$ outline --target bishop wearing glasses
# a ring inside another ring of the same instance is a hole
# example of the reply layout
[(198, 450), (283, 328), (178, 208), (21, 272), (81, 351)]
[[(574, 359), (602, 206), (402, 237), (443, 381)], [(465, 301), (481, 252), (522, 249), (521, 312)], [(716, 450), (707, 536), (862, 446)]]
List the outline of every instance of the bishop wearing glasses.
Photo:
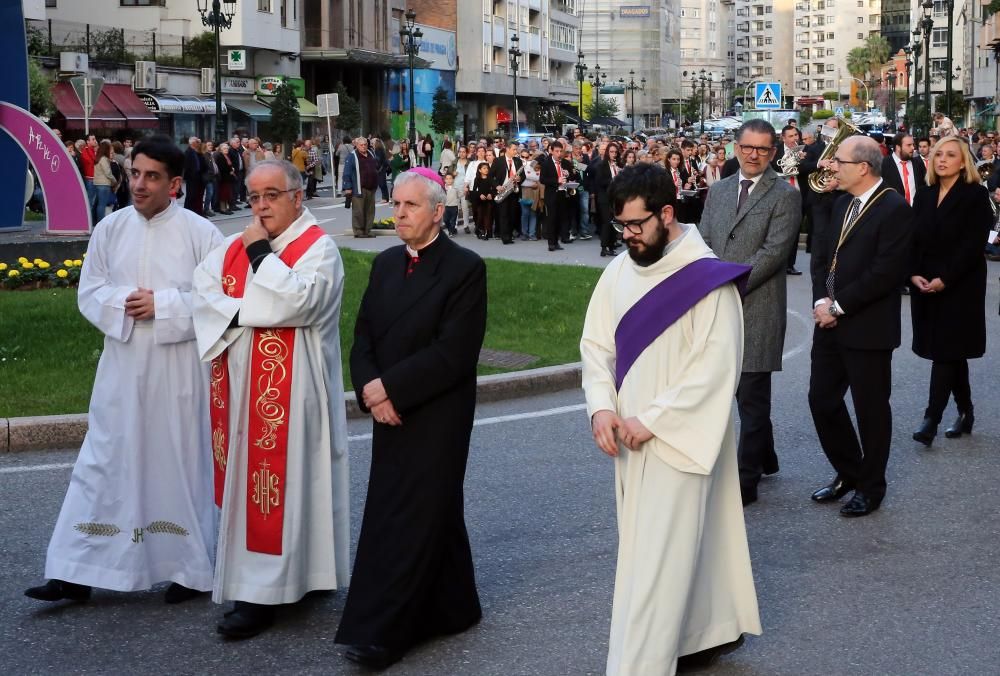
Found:
[(215, 501), (222, 510), (213, 593), (215, 602), (234, 601), (235, 606), (217, 627), (228, 638), (250, 638), (272, 624), (276, 606), (296, 602), (308, 592), (346, 586), (349, 573), (348, 446), (338, 325), (345, 272), (336, 244), (316, 224), (316, 219), (303, 205), (302, 177), (292, 164), (278, 160), (257, 162), (246, 179), (254, 219), (244, 232), (226, 239), (195, 271), (194, 322), (201, 359), (211, 362), (210, 404)]
[(748, 266), (720, 261), (704, 243), (695, 225), (677, 223), (674, 184), (661, 165), (642, 163), (622, 170), (609, 187), (615, 218), (613, 225), (623, 234), (629, 255), (619, 255), (603, 272), (588, 307), (581, 344), (583, 384), (594, 437), (599, 448), (614, 459), (619, 543), (606, 674), (673, 674), (676, 670), (703, 666), (743, 643), (743, 633), (759, 634), (761, 630), (739, 490), (732, 400), (740, 376), (743, 347), (743, 319), (739, 292), (750, 272)]

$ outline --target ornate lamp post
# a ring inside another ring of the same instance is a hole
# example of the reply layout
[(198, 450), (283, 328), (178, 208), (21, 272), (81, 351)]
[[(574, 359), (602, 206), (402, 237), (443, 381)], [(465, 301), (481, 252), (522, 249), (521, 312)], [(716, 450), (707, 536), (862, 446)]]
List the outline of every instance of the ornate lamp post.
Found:
[(931, 79), (930, 66), (930, 59), (931, 35), (933, 27), (933, 20), (931, 16), (933, 8), (933, 0), (926, 0), (920, 5), (923, 9), (923, 17), (920, 21), (920, 26), (923, 32), (924, 64), (924, 91), (925, 105), (929, 116), (931, 108), (930, 79)]
[(217, 142), (227, 138), (226, 122), (222, 114), (221, 61), (220, 30), (231, 28), (236, 7), (236, 0), (212, 0), (210, 10), (208, 0), (197, 0), (197, 6), (204, 26), (213, 28), (215, 36), (216, 59), (215, 70), (216, 127), (215, 136)]
[(946, 67), (946, 114), (950, 118), (952, 114), (952, 91), (953, 69), (952, 57), (953, 55), (953, 24), (954, 0), (946, 0), (947, 16), (947, 44)]
[(576, 71), (576, 77), (579, 87), (579, 105), (578, 110), (581, 128), (583, 125), (584, 118), (583, 99), (583, 85), (586, 79), (586, 75), (587, 67), (584, 61), (584, 54), (581, 50), (578, 54), (578, 61), (575, 67)]
[(595, 71), (588, 76), (592, 85), (596, 91), (596, 95), (594, 109), (597, 110), (600, 103), (600, 90), (607, 82), (607, 74), (601, 72), (601, 68), (599, 64), (595, 66)]
[(623, 77), (619, 79), (619, 83), (622, 85), (624, 90), (630, 92), (631, 100), (631, 129), (633, 136), (635, 133), (635, 108), (634, 99), (635, 91), (644, 91), (646, 79), (642, 77), (638, 85), (634, 79), (634, 70), (629, 71), (630, 78), (627, 84)]
[(416, 143), (415, 108), (414, 75), (414, 59), (419, 53), (422, 40), (422, 31), (415, 27), (416, 12), (410, 8), (405, 14), (405, 22), (401, 23), (399, 31), (401, 48), (408, 57), (409, 83), (409, 137), (411, 149)]
[(511, 46), (508, 50), (510, 65), (513, 72), (513, 109), (514, 127), (515, 135), (519, 133), (518, 107), (517, 104), (517, 85), (518, 71), (522, 54), (519, 48), (519, 36), (515, 33), (511, 38)]
[[(896, 89), (895, 89), (897, 77), (895, 70), (891, 70), (887, 75), (887, 81), (890, 88), (890, 99), (891, 121), (893, 129), (895, 132), (896, 124)], [(894, 63), (894, 69), (895, 67), (895, 61)]]
[(913, 30), (913, 70), (914, 74), (913, 83), (913, 92), (912, 96), (915, 105), (917, 100), (920, 68), (919, 63), (922, 48), (922, 44), (919, 39), (920, 31), (919, 27)]
[(700, 134), (705, 134), (705, 90), (706, 82), (711, 82), (711, 75), (706, 73), (705, 69), (701, 69), (696, 79), (700, 82), (701, 88), (700, 126)]

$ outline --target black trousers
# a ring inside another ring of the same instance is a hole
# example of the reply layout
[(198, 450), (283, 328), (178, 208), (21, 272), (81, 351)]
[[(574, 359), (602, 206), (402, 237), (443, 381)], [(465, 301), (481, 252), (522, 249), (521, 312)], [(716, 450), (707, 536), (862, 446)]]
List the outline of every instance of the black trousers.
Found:
[(519, 197), (519, 193), (512, 193), (499, 203), (495, 203), (495, 208), (494, 215), (499, 236), (503, 242), (508, 242), (513, 240), (513, 232), (518, 226), (518, 219), (520, 210)]
[(545, 196), (545, 224), (549, 246), (556, 246), (560, 240), (567, 241), (569, 236), (568, 199), (564, 191), (559, 191), (550, 187), (546, 187)]
[(611, 223), (611, 207), (608, 199), (598, 199), (596, 202), (596, 218), (602, 247), (607, 248), (612, 248), (616, 241), (616, 233)]
[(740, 419), (740, 435), (738, 445), (738, 466), (741, 486), (751, 489), (756, 487), (766, 467), (777, 469), (778, 460), (775, 452), (772, 423), (770, 418), (771, 406), (771, 390), (772, 374), (768, 372), (743, 372), (736, 393), (737, 406)]
[(950, 398), (953, 394), (959, 412), (964, 413), (969, 412), (973, 409), (967, 359), (954, 361), (934, 361), (932, 365), (929, 391), (928, 406), (925, 412), (925, 418), (931, 418), (936, 424), (940, 422)]
[[(861, 350), (845, 348), (838, 343), (834, 329), (821, 329), (817, 327), (814, 334), (810, 382), (808, 398), (811, 412), (821, 446), (829, 461), (840, 477), (869, 497), (877, 499), (884, 497), (886, 489), (885, 472), (889, 457), (892, 429), (891, 396), (891, 350)], [(857, 419), (857, 433), (851, 420), (844, 398), (850, 388)]]

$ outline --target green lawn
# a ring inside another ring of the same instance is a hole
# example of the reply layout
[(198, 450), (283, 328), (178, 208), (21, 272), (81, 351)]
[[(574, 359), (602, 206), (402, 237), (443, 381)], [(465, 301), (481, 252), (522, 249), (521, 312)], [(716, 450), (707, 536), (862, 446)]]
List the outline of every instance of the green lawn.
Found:
[[(0, 291), (0, 418), (86, 412), (103, 337), (77, 312), (75, 288), (28, 291)], [(578, 361), (578, 346), (586, 305), (601, 270), (592, 268), (534, 264), (488, 259), (489, 295), (489, 315), (485, 347), (539, 356), (536, 367)], [(346, 364), (358, 306), (367, 281), (373, 255), (349, 250), (341, 250), (347, 272), (341, 322), (345, 385), (352, 389)], [(480, 367), (480, 374), (495, 373), (502, 369)]]

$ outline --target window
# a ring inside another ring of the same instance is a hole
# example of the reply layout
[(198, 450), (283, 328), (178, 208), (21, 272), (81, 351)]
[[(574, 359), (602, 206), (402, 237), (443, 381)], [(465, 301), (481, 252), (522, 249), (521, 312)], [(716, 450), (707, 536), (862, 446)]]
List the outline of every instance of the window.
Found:
[(827, 36), (827, 40), (832, 41), (834, 40), (834, 33), (831, 32), (826, 34)]
[(940, 76), (945, 74), (947, 67), (947, 60), (942, 58), (940, 59), (931, 59), (931, 69), (932, 77), (936, 76)]
[(862, 33), (857, 33), (857, 40), (864, 40), (864, 34)]
[(766, 67), (765, 70), (765, 74), (768, 75), (772, 75), (773, 73), (773, 67)]
[(45, 0), (45, 7), (48, 8), (56, 8), (57, 4), (56, 5), (56, 0)]
[[(120, 6), (153, 6), (166, 7), (166, 0), (120, 0)], [(54, 0), (52, 6), (56, 6)]]
[(944, 47), (947, 43), (947, 27), (943, 28), (933, 28), (931, 38), (931, 47)]
[(860, 7), (864, 7), (864, 0), (857, 0), (857, 6)]
[(258, 11), (270, 13), (272, 11), (271, 4), (271, 0), (257, 0), (257, 7)]
[(826, 71), (829, 72), (835, 72), (836, 68), (834, 64), (827, 64), (826, 67)]
[(858, 17), (857, 18), (857, 23), (862, 23), (864, 22), (864, 18), (860, 16)]
[(766, 8), (765, 6), (765, 13), (767, 14), (771, 14), (772, 12), (772, 8), (771, 6), (767, 6)]
[(773, 28), (773, 22), (771, 21), (766, 21), (765, 24), (765, 28), (769, 30)]
[(769, 45), (773, 44), (773, 38), (770, 36), (766, 36), (764, 40), (765, 45)]
[(576, 28), (567, 24), (555, 21), (550, 21), (549, 41), (550, 47), (576, 52)]
[(831, 57), (835, 55), (835, 49), (833, 48), (828, 48), (826, 51), (826, 56), (827, 56)]
[(933, 4), (933, 16), (942, 16), (946, 13), (947, 5), (946, 0), (935, 0)]

